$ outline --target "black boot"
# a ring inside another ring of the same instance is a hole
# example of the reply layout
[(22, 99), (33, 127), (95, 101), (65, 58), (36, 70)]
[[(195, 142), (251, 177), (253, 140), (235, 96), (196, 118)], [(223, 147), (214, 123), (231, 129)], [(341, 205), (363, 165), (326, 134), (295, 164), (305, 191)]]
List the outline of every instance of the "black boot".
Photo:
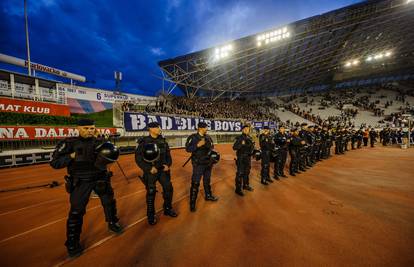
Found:
[(244, 195), (243, 191), (239, 188), (235, 190), (235, 193), (240, 196), (244, 196)]
[(75, 242), (66, 241), (65, 244), (65, 245), (67, 248), (68, 256), (71, 258), (75, 258), (81, 255), (82, 254), (84, 249), (82, 245), (80, 245), (79, 241)]
[(280, 179), (277, 174), (274, 174), (273, 177), (274, 180), (280, 180)]
[(173, 208), (164, 208), (164, 215), (172, 217), (177, 217), (178, 215)]
[(155, 213), (155, 188), (153, 189), (149, 189), (147, 192), (147, 218), (148, 222), (150, 225), (154, 225), (157, 223), (157, 219)]
[(261, 179), (261, 183), (264, 185), (268, 185), (268, 184), (265, 178), (262, 177)]
[(210, 185), (206, 185), (208, 186), (205, 186), (205, 200), (208, 201), (218, 201), (218, 198), (212, 194), (211, 186)]
[[(69, 257), (72, 258), (77, 257), (81, 255), (83, 251), (83, 247), (81, 246), (79, 241), (80, 239), (81, 230), (82, 226), (82, 218), (79, 218), (79, 214), (75, 212), (71, 212), (67, 221), (67, 239), (65, 243)], [(73, 218), (71, 217), (75, 216), (78, 218)]]
[(172, 207), (172, 203), (173, 191), (172, 185), (171, 184), (171, 188), (164, 192), (163, 191), (164, 203), (163, 207), (164, 209), (164, 215), (172, 217), (177, 217), (178, 215)]
[(249, 184), (245, 184), (243, 187), (244, 190), (250, 191), (254, 191), (254, 190)]
[(240, 196), (244, 196), (244, 194), (242, 190), (242, 183), (241, 178), (237, 177), (236, 176), (236, 181), (235, 188), (236, 186), (235, 193)]
[(119, 234), (123, 232), (123, 227), (117, 222), (109, 222), (108, 225), (108, 229), (113, 232), (117, 234)]
[(198, 192), (199, 184), (196, 184), (192, 183), (190, 190), (190, 210), (191, 212), (195, 212), (196, 210), (196, 201)]

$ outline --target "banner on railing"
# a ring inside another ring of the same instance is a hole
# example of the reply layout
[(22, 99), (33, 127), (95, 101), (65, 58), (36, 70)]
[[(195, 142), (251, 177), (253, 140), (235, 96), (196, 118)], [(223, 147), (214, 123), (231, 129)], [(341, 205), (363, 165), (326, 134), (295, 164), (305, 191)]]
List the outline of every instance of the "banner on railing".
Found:
[(69, 117), (70, 113), (69, 106), (65, 105), (49, 103), (16, 99), (0, 97), (0, 112), (10, 112), (32, 114), (44, 115), (59, 116), (64, 116)]
[(153, 121), (157, 121), (160, 125), (162, 130), (196, 130), (198, 122), (203, 121), (207, 123), (208, 129), (213, 131), (228, 132), (236, 132), (241, 131), (241, 127), (242, 125), (241, 121), (229, 120), (211, 120), (202, 118), (186, 117), (173, 116), (155, 115), (151, 115), (144, 113), (140, 113), (124, 112), (124, 127), (126, 131), (143, 131), (147, 130), (147, 124)]
[(263, 121), (265, 122), (261, 121), (256, 121), (252, 123), (253, 127), (253, 128), (257, 129), (261, 129), (265, 126), (267, 126), (271, 129), (275, 129), (277, 128), (277, 124), (275, 122)]
[[(0, 140), (36, 140), (43, 139), (41, 140), (50, 139), (58, 139), (80, 135), (77, 129), (73, 127), (59, 127), (37, 126), (0, 126)], [(107, 135), (116, 133), (116, 128), (97, 128), (100, 134), (104, 134)]]

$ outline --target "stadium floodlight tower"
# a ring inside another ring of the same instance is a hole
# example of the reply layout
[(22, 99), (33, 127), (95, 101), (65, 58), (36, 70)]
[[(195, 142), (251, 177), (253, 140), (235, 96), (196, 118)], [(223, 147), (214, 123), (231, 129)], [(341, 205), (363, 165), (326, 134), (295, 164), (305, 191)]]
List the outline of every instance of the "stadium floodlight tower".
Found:
[(402, 121), (405, 125), (406, 122), (408, 125), (408, 141), (407, 148), (410, 148), (411, 132), (411, 124), (412, 118), (411, 114), (403, 114), (402, 117), (403, 117)]

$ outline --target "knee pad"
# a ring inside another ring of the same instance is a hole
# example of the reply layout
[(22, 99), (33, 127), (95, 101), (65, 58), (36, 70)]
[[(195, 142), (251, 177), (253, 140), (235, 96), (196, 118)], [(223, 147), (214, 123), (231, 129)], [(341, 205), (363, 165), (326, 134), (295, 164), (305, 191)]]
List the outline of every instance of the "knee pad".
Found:
[(68, 220), (68, 224), (76, 224), (83, 221), (83, 217), (86, 212), (85, 210), (73, 210), (71, 209), (69, 213)]
[(197, 189), (197, 191), (200, 185), (200, 183), (193, 183), (192, 182), (191, 187)]
[(147, 192), (149, 196), (155, 196), (156, 192), (156, 187), (154, 186), (150, 186), (149, 188), (148, 186), (148, 191)]

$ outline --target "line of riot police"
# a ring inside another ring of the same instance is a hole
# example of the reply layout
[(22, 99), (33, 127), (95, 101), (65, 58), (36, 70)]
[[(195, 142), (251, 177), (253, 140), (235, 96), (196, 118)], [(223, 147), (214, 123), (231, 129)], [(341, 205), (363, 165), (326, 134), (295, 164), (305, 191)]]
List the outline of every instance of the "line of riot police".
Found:
[[(288, 134), (282, 124), (276, 133), (271, 134), (269, 127), (265, 127), (259, 137), (260, 151), (250, 135), (251, 127), (248, 123), (242, 126), (242, 133), (234, 140), (233, 149), (236, 153), (236, 161), (235, 191), (237, 195), (244, 196), (244, 191), (254, 191), (249, 179), (252, 157), (261, 162), (261, 183), (266, 186), (281, 178), (287, 178), (284, 171), (288, 155), (290, 155), (289, 174), (295, 176), (313, 166), (317, 162), (330, 157), (331, 148), (335, 142), (335, 154), (342, 154), (347, 151), (350, 142), (352, 149), (361, 148), (363, 139), (366, 134), (362, 130), (356, 131), (339, 127), (335, 129), (325, 126), (308, 126), (305, 122), (300, 128), (292, 128)], [(83, 119), (78, 122), (79, 137), (67, 138), (58, 144), (52, 158), (51, 165), (54, 169), (67, 168), (69, 174), (65, 177), (67, 190), (70, 195), (70, 207), (67, 223), (67, 239), (65, 243), (70, 257), (80, 256), (83, 250), (80, 241), (83, 219), (91, 192), (94, 191), (100, 197), (109, 231), (122, 234), (123, 228), (119, 223), (113, 189), (111, 185), (111, 179), (112, 174), (108, 169), (108, 165), (116, 161), (119, 155), (118, 149), (111, 143), (104, 139), (96, 138), (96, 130), (94, 122), (88, 119)], [(161, 185), (164, 202), (163, 207), (164, 215), (171, 217), (179, 216), (172, 207), (173, 193), (170, 170), (173, 161), (168, 143), (161, 133), (159, 122), (150, 122), (148, 126), (149, 135), (139, 139), (135, 152), (135, 162), (144, 173), (140, 178), (146, 189), (147, 218), (149, 225), (155, 225), (157, 221), (155, 206), (156, 185), (157, 180)], [(204, 122), (199, 122), (196, 133), (190, 135), (187, 139), (184, 150), (192, 154), (184, 165), (191, 161), (192, 169), (189, 204), (191, 213), (196, 211), (196, 202), (201, 181), (203, 182), (205, 200), (215, 202), (219, 199), (213, 194), (211, 184), (212, 168), (220, 161), (220, 154), (214, 150), (214, 144), (212, 139), (208, 134), (208, 125)], [(273, 175), (270, 177), (270, 170), (273, 162)], [(372, 141), (375, 137), (371, 136)]]

